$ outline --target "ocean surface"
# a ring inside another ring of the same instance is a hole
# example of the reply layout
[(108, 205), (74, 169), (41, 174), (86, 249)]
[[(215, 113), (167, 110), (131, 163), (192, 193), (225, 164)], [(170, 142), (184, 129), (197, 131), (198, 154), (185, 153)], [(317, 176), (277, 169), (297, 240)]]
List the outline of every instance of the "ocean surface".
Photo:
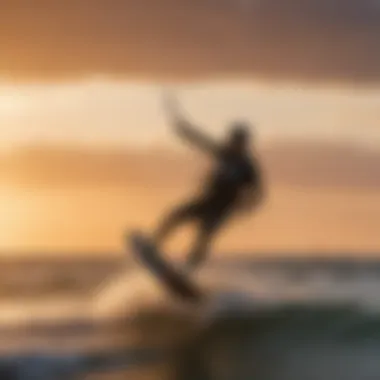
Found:
[(271, 259), (212, 261), (199, 272), (194, 280), (203, 288), (207, 297), (201, 305), (190, 305), (170, 297), (155, 279), (135, 263), (111, 262), (45, 262), (2, 264), (0, 284), (2, 309), (0, 329), (0, 379), (7, 379), (120, 379), (190, 379), (243, 380), (247, 379), (274, 380), (380, 380), (380, 260), (360, 260), (344, 259), (342, 254), (340, 259)]

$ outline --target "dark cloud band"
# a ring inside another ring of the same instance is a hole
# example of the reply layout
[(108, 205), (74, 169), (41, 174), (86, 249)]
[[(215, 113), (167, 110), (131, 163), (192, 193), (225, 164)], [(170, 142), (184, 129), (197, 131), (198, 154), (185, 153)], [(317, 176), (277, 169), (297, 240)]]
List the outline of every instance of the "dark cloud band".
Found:
[(244, 75), (290, 80), (356, 82), (375, 83), (380, 81), (380, 8), (378, 0), (270, 0), (252, 1), (251, 5), (244, 8), (237, 6), (237, 2), (222, 0), (83, 0), (70, 1), (52, 0), (6, 0), (0, 3), (0, 74), (21, 80), (55, 80), (99, 74), (112, 75), (128, 75), (148, 77), (184, 77), (218, 75)]

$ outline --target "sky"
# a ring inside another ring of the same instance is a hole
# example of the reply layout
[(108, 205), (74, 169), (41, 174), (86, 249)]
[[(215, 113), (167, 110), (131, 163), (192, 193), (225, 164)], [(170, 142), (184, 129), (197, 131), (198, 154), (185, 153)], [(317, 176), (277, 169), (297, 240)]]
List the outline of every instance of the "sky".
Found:
[(378, 40), (380, 29), (380, 9), (378, 0), (249, 0), (243, 1), (221, 0), (79, 0), (74, 2), (54, 0), (19, 1), (1, 1), (0, 26), (0, 39), (1, 51), (0, 72), (11, 78), (25, 81), (59, 79), (90, 76), (94, 74), (119, 76), (132, 75), (149, 78), (230, 75), (249, 75), (260, 76), (270, 79), (364, 83), (371, 85), (379, 82), (380, 68), (380, 51)]
[[(191, 187), (186, 173), (198, 173), (199, 168), (185, 169), (186, 163), (173, 154), (187, 151), (173, 136), (162, 102), (164, 92), (169, 90), (177, 95), (184, 115), (213, 137), (220, 138), (232, 120), (248, 119), (255, 128), (274, 195), (273, 203), (258, 221), (251, 221), (222, 247), (233, 247), (244, 242), (240, 249), (306, 249), (317, 248), (329, 250), (350, 249), (380, 250), (378, 234), (380, 194), (378, 180), (380, 163), (380, 2), (376, 0), (139, 0), (79, 0), (75, 1), (47, 0), (5, 0), (0, 3), (0, 165), (3, 175), (0, 179), (1, 228), (0, 247), (91, 249), (118, 248), (123, 229), (138, 222), (150, 226), (173, 201)], [(143, 192), (135, 181), (141, 180), (146, 188), (149, 179), (154, 181), (155, 191)], [(258, 228), (258, 240), (246, 242), (253, 228)], [(150, 153), (146, 156), (135, 156), (131, 153), (142, 148)], [(87, 218), (73, 223), (78, 211)], [(354, 217), (349, 216), (346, 204), (351, 206)], [(79, 190), (79, 182), (90, 187)], [(319, 212), (328, 204), (326, 214)], [(65, 188), (65, 181), (75, 188)], [(277, 230), (275, 242), (271, 232)]]
[(78, 145), (132, 147), (169, 146), (176, 149), (182, 147), (173, 136), (163, 102), (164, 91), (169, 87), (177, 95), (181, 109), (188, 118), (215, 138), (222, 137), (230, 122), (241, 119), (250, 121), (257, 131), (258, 138), (265, 142), (276, 139), (305, 138), (357, 144), (365, 148), (380, 149), (380, 129), (377, 124), (380, 119), (380, 91), (372, 89), (338, 89), (323, 90), (305, 86), (264, 84), (244, 81), (219, 81), (172, 85), (168, 87), (163, 83), (93, 80), (78, 83), (72, 82), (61, 84), (7, 84), (0, 87), (0, 122), (3, 127), (0, 131), (0, 147), (7, 149), (29, 144)]
[(161, 96), (164, 89), (170, 87), (178, 94), (185, 111), (197, 122), (211, 133), (222, 133), (228, 122), (237, 118), (248, 118), (258, 128), (262, 139), (296, 137), (349, 140), (376, 146), (379, 135), (378, 123), (380, 111), (380, 9), (378, 0), (264, 0), (258, 1), (200, 0), (80, 1), (70, 2), (39, 0), (32, 2), (21, 0), (2, 2), (0, 6), (0, 124), (0, 147), (6, 148), (35, 142), (146, 145), (168, 143), (171, 135), (162, 109)]

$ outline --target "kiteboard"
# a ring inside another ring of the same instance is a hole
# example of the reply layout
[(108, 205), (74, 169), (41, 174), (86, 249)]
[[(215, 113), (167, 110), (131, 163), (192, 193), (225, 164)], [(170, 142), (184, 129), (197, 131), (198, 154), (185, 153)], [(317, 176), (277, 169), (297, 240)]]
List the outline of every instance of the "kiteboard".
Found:
[(148, 237), (139, 232), (133, 232), (129, 237), (132, 252), (134, 253), (135, 258), (157, 278), (172, 295), (185, 301), (198, 302), (203, 299), (203, 294), (196, 284), (195, 284), (190, 280), (188, 275), (175, 268), (172, 264), (165, 260), (162, 255), (152, 242), (150, 242)]

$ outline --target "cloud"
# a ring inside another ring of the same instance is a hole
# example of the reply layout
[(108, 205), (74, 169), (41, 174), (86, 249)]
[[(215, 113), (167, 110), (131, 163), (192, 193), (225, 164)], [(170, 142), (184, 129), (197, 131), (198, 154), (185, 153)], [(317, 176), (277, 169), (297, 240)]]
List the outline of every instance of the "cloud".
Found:
[(72, 1), (50, 0), (19, 0), (0, 2), (0, 43), (1, 49), (0, 74), (16, 80), (54, 80), (98, 75), (183, 78), (226, 74), (231, 75), (249, 75), (266, 78), (290, 80), (379, 83), (380, 75), (380, 8), (377, 0), (269, 0), (253, 1), (243, 9), (236, 0), (80, 0)]
[[(207, 163), (192, 154), (190, 156), (165, 150), (104, 151), (93, 148), (41, 146), (19, 151), (13, 154), (0, 156), (0, 166), (3, 182), (22, 185), (35, 184), (49, 186), (79, 186), (83, 185), (100, 186), (140, 186), (146, 188), (164, 189), (182, 187), (194, 190), (194, 185), (203, 175)], [(380, 189), (380, 153), (375, 151), (371, 152), (364, 148), (354, 147), (344, 143), (326, 143), (303, 140), (285, 140), (272, 143), (261, 148), (261, 162), (267, 182), (272, 186), (295, 186), (307, 189), (339, 188), (376, 190)]]

